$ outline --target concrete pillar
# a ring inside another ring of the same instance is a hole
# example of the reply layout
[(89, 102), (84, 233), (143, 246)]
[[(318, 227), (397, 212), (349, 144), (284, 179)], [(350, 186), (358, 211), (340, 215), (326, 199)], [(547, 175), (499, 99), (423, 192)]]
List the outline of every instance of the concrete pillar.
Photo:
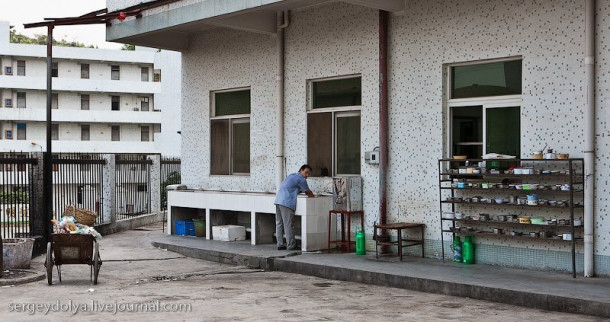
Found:
[[(43, 200), (44, 196), (44, 192), (43, 171), (44, 167), (43, 160), (43, 152), (33, 152), (31, 157), (38, 159), (38, 163), (32, 167), (31, 179), (32, 191), (34, 198), (30, 198), (30, 203), (29, 207), (30, 215), (30, 228), (31, 236), (36, 238), (36, 242), (34, 248), (34, 252), (38, 254), (46, 250), (46, 244), (51, 233), (51, 223), (47, 221)], [(50, 201), (49, 205), (52, 205), (52, 201)]]
[(161, 210), (161, 155), (149, 155), (147, 158), (153, 162), (150, 168), (150, 180), (149, 184), (150, 198), (150, 209), (151, 213), (158, 214)]
[(116, 173), (115, 154), (105, 154), (101, 157), (106, 160), (106, 164), (103, 168), (103, 176), (102, 199), (102, 207), (103, 223), (112, 223), (116, 222)]

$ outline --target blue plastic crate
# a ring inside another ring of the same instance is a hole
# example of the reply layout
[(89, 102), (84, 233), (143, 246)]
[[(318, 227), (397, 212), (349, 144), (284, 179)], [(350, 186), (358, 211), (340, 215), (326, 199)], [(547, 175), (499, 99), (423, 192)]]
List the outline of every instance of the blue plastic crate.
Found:
[(185, 235), (186, 229), (186, 221), (184, 220), (176, 220), (175, 223), (174, 234), (177, 235)]
[(192, 220), (187, 220), (186, 223), (185, 231), (185, 235), (190, 236), (196, 236), (196, 233), (194, 223)]

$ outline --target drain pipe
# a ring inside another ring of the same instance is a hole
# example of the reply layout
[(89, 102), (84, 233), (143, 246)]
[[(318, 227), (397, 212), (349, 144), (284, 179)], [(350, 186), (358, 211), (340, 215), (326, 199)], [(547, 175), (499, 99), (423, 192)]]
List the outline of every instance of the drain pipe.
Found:
[(584, 115), (585, 123), (586, 127), (585, 132), (585, 149), (584, 153), (585, 169), (584, 225), (584, 273), (585, 277), (592, 277), (595, 275), (594, 266), (594, 206), (595, 162), (595, 67), (595, 0), (586, 0), (585, 11), (585, 70), (587, 85), (587, 100)]
[(277, 45), (277, 74), (276, 78), (277, 84), (277, 134), (276, 157), (276, 191), (279, 191), (280, 186), (285, 176), (284, 149), (284, 112), (285, 108), (284, 95), (284, 63), (285, 59), (284, 46), (284, 29), (288, 27), (290, 23), (288, 11), (284, 11), (277, 14), (277, 36), (278, 40)]
[(379, 96), (379, 145), (380, 149), (379, 180), (379, 223), (383, 224), (387, 223), (387, 178), (388, 156), (388, 96), (387, 77), (388, 35), (388, 12), (383, 10), (379, 10)]

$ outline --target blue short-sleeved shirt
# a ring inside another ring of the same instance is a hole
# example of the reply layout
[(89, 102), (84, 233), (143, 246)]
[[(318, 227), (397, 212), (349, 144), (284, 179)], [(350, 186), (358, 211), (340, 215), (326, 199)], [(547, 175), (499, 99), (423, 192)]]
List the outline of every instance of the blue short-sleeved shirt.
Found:
[(275, 204), (284, 206), (289, 208), (296, 211), (297, 195), (301, 192), (305, 192), (310, 190), (307, 183), (306, 179), (299, 173), (293, 173), (286, 178), (282, 183), (277, 193)]

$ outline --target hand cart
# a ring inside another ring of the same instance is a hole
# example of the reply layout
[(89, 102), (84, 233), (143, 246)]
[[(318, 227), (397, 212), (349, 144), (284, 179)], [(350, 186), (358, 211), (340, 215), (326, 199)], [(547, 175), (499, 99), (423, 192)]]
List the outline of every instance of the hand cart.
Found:
[(66, 264), (86, 264), (90, 265), (90, 280), (93, 284), (97, 284), (98, 276), (102, 262), (99, 253), (99, 244), (92, 235), (86, 234), (51, 234), (51, 240), (47, 245), (47, 251), (45, 265), (47, 273), (48, 284), (52, 286), (52, 273), (53, 265), (56, 265), (60, 283), (61, 281), (61, 265)]

